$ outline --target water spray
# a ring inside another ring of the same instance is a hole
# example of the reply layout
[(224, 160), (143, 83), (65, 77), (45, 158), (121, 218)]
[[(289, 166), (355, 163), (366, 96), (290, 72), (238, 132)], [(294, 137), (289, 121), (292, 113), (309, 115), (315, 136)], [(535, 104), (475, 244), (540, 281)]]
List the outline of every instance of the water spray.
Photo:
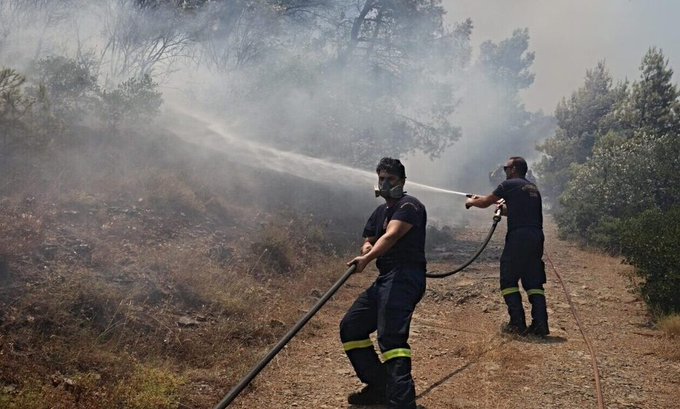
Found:
[(409, 182), (409, 187), (415, 187), (424, 190), (442, 193), (464, 196), (468, 198), (472, 198), (473, 194), (439, 188), (426, 185), (414, 182)]
[[(375, 173), (289, 151), (283, 151), (270, 146), (238, 137), (228, 130), (227, 126), (205, 114), (201, 112), (194, 112), (185, 107), (174, 107), (172, 112), (167, 113), (166, 123), (171, 124), (171, 129), (184, 139), (190, 142), (211, 148), (224, 154), (231, 160), (237, 163), (264, 168), (277, 172), (284, 173), (316, 182), (322, 182), (334, 177), (335, 183), (351, 186), (362, 185), (374, 185), (376, 178)], [(408, 189), (426, 192), (432, 192), (471, 197), (472, 194), (427, 185), (408, 180)], [(336, 178), (340, 174), (343, 178)]]

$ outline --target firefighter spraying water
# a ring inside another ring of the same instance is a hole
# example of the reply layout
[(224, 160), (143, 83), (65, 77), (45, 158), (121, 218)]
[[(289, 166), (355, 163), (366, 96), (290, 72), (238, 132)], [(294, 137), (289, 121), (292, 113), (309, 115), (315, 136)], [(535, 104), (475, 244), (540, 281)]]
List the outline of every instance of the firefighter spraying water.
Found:
[[(503, 168), (507, 178), (491, 194), (484, 196), (474, 195), (466, 201), (465, 208), (476, 207), (485, 208), (495, 204), (508, 218), (508, 230), (500, 264), (500, 289), (507, 306), (510, 321), (504, 328), (505, 332), (523, 335), (531, 334), (544, 337), (549, 333), (547, 309), (543, 285), (546, 281), (544, 264), (542, 260), (544, 239), (542, 227), (542, 209), (541, 196), (535, 184), (526, 179), (528, 167), (526, 161), (520, 157), (511, 157)], [(518, 285), (520, 280), (532, 306), (531, 313), (533, 323), (527, 328), (521, 294)]]

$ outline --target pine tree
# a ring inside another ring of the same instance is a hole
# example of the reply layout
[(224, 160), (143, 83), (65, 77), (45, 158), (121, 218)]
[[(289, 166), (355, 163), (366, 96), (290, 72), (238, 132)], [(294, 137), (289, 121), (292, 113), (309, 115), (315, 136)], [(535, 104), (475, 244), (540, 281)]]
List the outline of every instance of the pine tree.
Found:
[(678, 91), (676, 85), (672, 83), (673, 70), (668, 66), (668, 62), (660, 49), (650, 48), (644, 57), (640, 66), (641, 76), (640, 81), (633, 84), (630, 101), (626, 113), (626, 125), (631, 129), (656, 135), (661, 135), (671, 132), (680, 133), (680, 106), (678, 102)]
[(626, 84), (612, 85), (612, 78), (606, 67), (604, 62), (599, 62), (596, 67), (586, 72), (584, 85), (572, 94), (569, 99), (563, 99), (556, 108), (557, 128), (554, 135), (537, 148), (546, 155), (537, 166), (542, 178), (543, 192), (547, 200), (557, 206), (559, 196), (563, 193), (568, 182), (573, 176), (573, 165), (584, 164), (592, 155), (593, 148), (597, 139), (608, 132), (612, 125), (609, 117), (626, 94)]

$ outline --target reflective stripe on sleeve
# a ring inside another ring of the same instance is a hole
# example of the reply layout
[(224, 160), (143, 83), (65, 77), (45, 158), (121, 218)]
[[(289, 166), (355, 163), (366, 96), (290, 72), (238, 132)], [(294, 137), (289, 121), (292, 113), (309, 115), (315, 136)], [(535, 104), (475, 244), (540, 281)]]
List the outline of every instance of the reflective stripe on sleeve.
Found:
[(397, 348), (399, 349), (395, 349), (387, 351), (382, 354), (385, 362), (386, 361), (395, 358), (403, 357), (407, 358), (411, 358), (411, 350), (406, 348)]
[(343, 343), (343, 348), (345, 352), (355, 349), (373, 347), (373, 342), (369, 339), (363, 339), (365, 340), (351, 341)]

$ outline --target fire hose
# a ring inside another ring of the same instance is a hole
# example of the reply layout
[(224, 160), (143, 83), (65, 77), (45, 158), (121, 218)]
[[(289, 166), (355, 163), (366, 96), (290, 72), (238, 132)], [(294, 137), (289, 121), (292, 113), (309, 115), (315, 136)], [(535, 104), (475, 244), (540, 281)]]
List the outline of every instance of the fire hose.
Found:
[[(235, 386), (231, 390), (213, 409), (225, 409), (250, 383), (261, 371), (287, 344), (298, 332), (344, 284), (355, 271), (357, 265), (351, 265), (343, 275), (318, 301), (281, 339), (270, 351), (265, 357), (261, 359), (245, 377)], [(501, 219), (501, 209), (498, 207), (494, 213), (492, 225), (484, 240), (475, 253), (468, 260), (452, 271), (440, 273), (436, 272), (426, 273), (426, 277), (431, 278), (444, 278), (459, 272), (471, 264), (481, 254), (488, 244), (495, 230), (498, 223)]]
[(296, 334), (318, 311), (337, 291), (355, 271), (357, 265), (351, 265), (343, 275), (319, 300), (284, 336), (260, 362), (231, 390), (219, 404), (215, 406), (215, 409), (225, 409), (257, 375), (286, 345)]
[(488, 244), (495, 231), (496, 227), (498, 223), (501, 219), (501, 209), (499, 206), (494, 213), (492, 225), (482, 243), (478, 248), (476, 252), (466, 261), (458, 267), (452, 271), (439, 273), (440, 272), (427, 272), (426, 275), (427, 278), (443, 278), (458, 273), (464, 269), (477, 259), (484, 250)]

